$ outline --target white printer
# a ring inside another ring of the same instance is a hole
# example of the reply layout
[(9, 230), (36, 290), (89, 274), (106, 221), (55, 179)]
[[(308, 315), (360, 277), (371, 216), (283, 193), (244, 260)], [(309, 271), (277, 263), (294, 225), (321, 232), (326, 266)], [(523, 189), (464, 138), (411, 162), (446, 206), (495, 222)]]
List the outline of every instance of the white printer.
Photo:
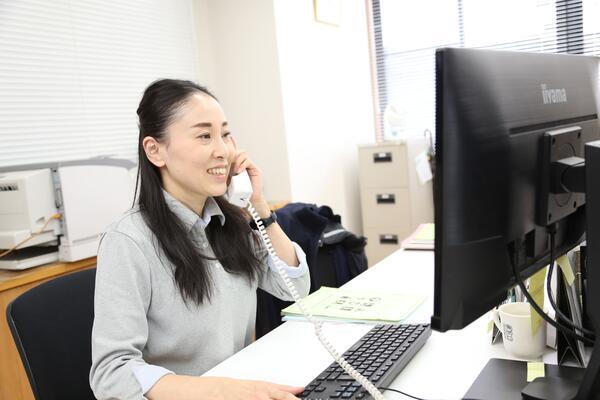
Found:
[(108, 158), (95, 158), (95, 159), (5, 168), (0, 171), (0, 255), (20, 243), (17, 249), (0, 258), (0, 269), (23, 269), (55, 261), (75, 261), (96, 255), (100, 236), (106, 226), (132, 206), (134, 191), (131, 171), (136, 165), (128, 160)]

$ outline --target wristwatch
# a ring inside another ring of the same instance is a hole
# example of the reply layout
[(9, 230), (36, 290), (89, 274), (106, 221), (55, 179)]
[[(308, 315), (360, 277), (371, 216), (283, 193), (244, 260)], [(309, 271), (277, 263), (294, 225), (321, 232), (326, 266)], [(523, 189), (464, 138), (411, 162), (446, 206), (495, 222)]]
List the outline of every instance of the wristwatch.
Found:
[[(277, 221), (277, 216), (275, 212), (271, 212), (269, 216), (266, 218), (259, 219), (262, 223), (264, 228), (266, 228), (272, 224)], [(253, 219), (250, 223), (251, 228), (255, 230), (259, 230), (254, 220)]]

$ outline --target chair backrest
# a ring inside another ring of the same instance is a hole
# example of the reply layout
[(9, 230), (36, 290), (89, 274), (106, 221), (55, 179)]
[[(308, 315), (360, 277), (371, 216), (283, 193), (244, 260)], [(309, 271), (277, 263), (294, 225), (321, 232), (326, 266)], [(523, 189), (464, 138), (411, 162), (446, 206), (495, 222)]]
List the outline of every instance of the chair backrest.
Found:
[(8, 305), (6, 313), (9, 326), (30, 382), (36, 400), (73, 399), (83, 400), (94, 399), (89, 383), (89, 373), (91, 366), (91, 336), (94, 313), (95, 268), (59, 277), (31, 289), (15, 299)]

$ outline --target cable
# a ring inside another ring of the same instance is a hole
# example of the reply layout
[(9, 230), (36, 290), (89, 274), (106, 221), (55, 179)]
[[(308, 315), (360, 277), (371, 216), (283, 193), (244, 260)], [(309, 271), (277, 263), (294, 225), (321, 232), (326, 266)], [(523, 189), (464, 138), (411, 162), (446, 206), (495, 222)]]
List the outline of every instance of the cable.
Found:
[(546, 282), (548, 297), (549, 301), (557, 316), (565, 323), (575, 329), (580, 331), (576, 333), (582, 332), (587, 335), (593, 336), (595, 339), (595, 335), (593, 331), (584, 328), (578, 325), (567, 316), (563, 313), (560, 310), (552, 296), (551, 283), (551, 278), (555, 263), (555, 256), (554, 252), (555, 248), (555, 237), (556, 231), (555, 227), (550, 229), (550, 264)]
[(594, 345), (593, 341), (577, 333), (565, 326), (555, 321), (540, 308), (530, 294), (525, 286), (519, 271), (517, 269), (517, 264), (518, 250), (515, 245), (514, 253), (511, 262), (513, 274), (520, 288), (533, 309), (548, 323), (564, 334), (571, 336), (587, 344)]
[(323, 346), (343, 369), (366, 389), (375, 400), (384, 400), (383, 394), (365, 377), (357, 371), (344, 359), (327, 339), (323, 336), (322, 329), (322, 322), (317, 320), (306, 308), (303, 300), (299, 295), (295, 287), (286, 272), (282, 266), (283, 263), (274, 250), (268, 235), (260, 217), (252, 205), (248, 203), (248, 209), (259, 231), (262, 240), (269, 253), (274, 261), (279, 273), (287, 287), (290, 293), (305, 316), (314, 326), (315, 334)]
[(9, 249), (0, 254), (0, 258), (4, 257), (5, 256), (18, 249), (18, 247), (35, 237), (43, 233), (47, 226), (52, 220), (61, 218), (61, 214), (57, 213), (56, 213), (48, 217), (45, 223), (40, 230), (32, 234), (27, 238), (18, 243)]
[(379, 387), (378, 389), (386, 391), (390, 391), (399, 393), (405, 396), (409, 397), (413, 399), (420, 400), (427, 400), (407, 393), (403, 392), (399, 390), (385, 387)]

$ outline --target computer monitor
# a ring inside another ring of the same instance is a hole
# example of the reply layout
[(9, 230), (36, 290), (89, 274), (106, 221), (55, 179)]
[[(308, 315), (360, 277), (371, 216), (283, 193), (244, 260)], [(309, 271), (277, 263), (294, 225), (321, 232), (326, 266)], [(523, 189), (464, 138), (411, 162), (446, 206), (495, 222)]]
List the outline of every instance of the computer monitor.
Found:
[[(517, 284), (513, 271), (513, 263), (524, 279), (530, 276), (550, 262), (549, 226), (556, 227), (554, 255), (564, 254), (588, 238), (588, 312), (593, 326), (600, 327), (600, 295), (592, 292), (600, 291), (599, 260), (600, 228), (598, 188), (600, 181), (598, 154), (600, 134), (598, 115), (598, 77), (599, 61), (598, 57), (450, 48), (436, 51), (436, 174), (434, 184), (435, 224), (435, 277), (433, 329), (440, 331), (461, 329), (505, 300), (509, 289)], [(556, 160), (577, 160), (577, 176), (570, 191), (560, 183), (561, 172)], [(598, 353), (588, 366), (588, 372), (598, 375)], [(590, 371), (595, 363), (596, 372)], [(587, 182), (582, 183), (587, 172)], [(590, 184), (595, 179), (596, 187)]]

